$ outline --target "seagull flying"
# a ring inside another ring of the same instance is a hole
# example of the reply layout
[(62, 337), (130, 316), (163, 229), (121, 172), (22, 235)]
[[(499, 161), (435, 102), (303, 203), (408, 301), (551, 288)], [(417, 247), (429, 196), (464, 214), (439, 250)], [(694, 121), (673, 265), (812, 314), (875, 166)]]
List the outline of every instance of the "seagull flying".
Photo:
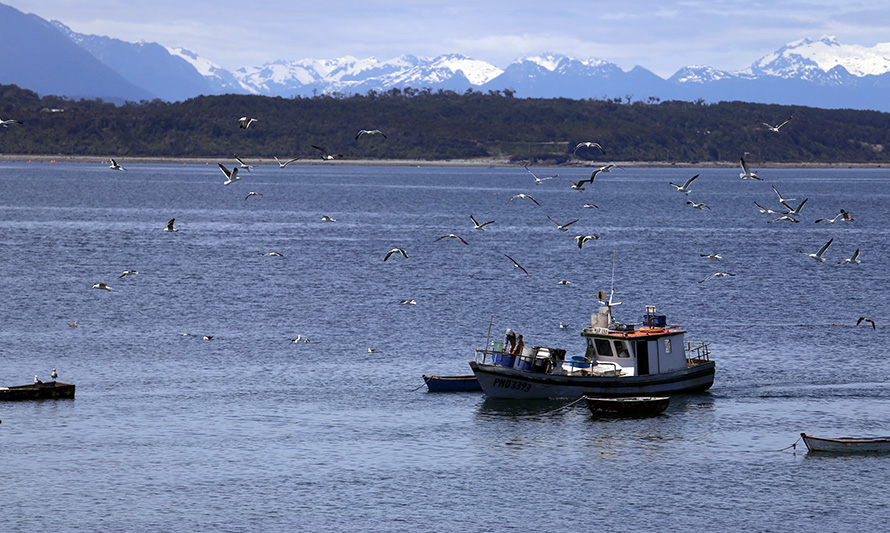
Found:
[(716, 259), (718, 260), (722, 259), (722, 258), (721, 254), (717, 253), (713, 253), (715, 254), (700, 254), (700, 258), (701, 257), (712, 259)]
[(671, 182), (668, 183), (675, 187), (678, 192), (682, 192), (688, 195), (692, 191), (690, 191), (689, 187), (693, 181), (699, 177), (699, 174), (697, 174), (687, 180), (682, 186)]
[(139, 274), (139, 272), (134, 270), (126, 270), (122, 272), (122, 273), (119, 277), (119, 279), (126, 277), (126, 276), (135, 275)]
[(471, 221), (472, 221), (474, 225), (474, 229), (484, 231), (486, 226), (491, 224), (495, 222), (493, 221), (488, 221), (480, 224), (476, 220), (473, 216), (474, 215), (470, 215)]
[(561, 280), (556, 284), (561, 285), (571, 285), (572, 283), (571, 281), (565, 280)]
[(783, 215), (775, 219), (766, 222), (770, 223), (782, 221), (788, 221), (794, 223), (799, 223), (800, 221), (788, 215)]
[(794, 216), (800, 216), (800, 211), (804, 205), (809, 200), (806, 198), (795, 208), (791, 208), (791, 206), (784, 202), (782, 204), (789, 210), (784, 214)]
[(221, 163), (217, 164), (226, 177), (226, 182), (225, 180), (224, 185), (228, 185), (232, 183), (241, 179), (241, 178), (237, 176), (238, 171), (238, 167), (235, 167), (230, 171), (223, 165)]
[(748, 166), (744, 159), (745, 158), (740, 158), (740, 161), (743, 172), (739, 175), (741, 179), (747, 179), (762, 180), (762, 178), (759, 178), (756, 173), (752, 172), (751, 171)]
[(261, 196), (264, 194), (257, 192), (252, 191), (248, 193), (244, 199), (245, 200), (253, 196)]
[(401, 300), (399, 303), (399, 304), (404, 305), (416, 305), (416, 301), (414, 299), (411, 299), (407, 300)]
[(592, 185), (598, 173), (605, 172), (611, 172), (611, 168), (619, 168), (611, 163), (600, 167), (594, 170), (591, 175), (586, 181), (589, 181)]
[(516, 198), (525, 199), (525, 198), (529, 199), (537, 205), (541, 206), (540, 205), (532, 196), (522, 193), (513, 196), (509, 199), (507, 203), (510, 203), (512, 200)]
[(711, 275), (700, 281), (698, 282), (701, 283), (713, 278), (730, 277), (735, 276), (735, 274), (734, 273), (724, 272), (718, 272)]
[(588, 208), (598, 208), (598, 206), (594, 204), (585, 204), (581, 207)]
[(384, 260), (385, 261), (389, 259), (393, 254), (398, 253), (402, 255), (406, 260), (408, 257), (406, 253), (403, 249), (399, 248), (393, 248), (385, 255)]
[(256, 118), (248, 117), (244, 116), (246, 117), (241, 117), (239, 120), (239, 128), (243, 129), (247, 129), (254, 122), (258, 120)]
[(797, 200), (797, 198), (783, 198), (781, 194), (779, 192), (774, 185), (771, 185), (772, 188), (777, 195), (779, 200), (779, 202), (784, 204), (789, 201)]
[(0, 119), (0, 123), (4, 128), (8, 127), (9, 124), (23, 125), (24, 123), (20, 121), (12, 119), (6, 120)]
[(789, 122), (793, 117), (794, 116), (789, 116), (789, 118), (780, 124), (775, 126), (772, 125), (767, 123), (761, 123), (765, 126), (771, 131), (777, 133), (779, 132), (780, 128)]
[(323, 148), (319, 146), (315, 145), (310, 145), (315, 149), (319, 150), (321, 153), (321, 159), (328, 161), (333, 160), (337, 157), (343, 157), (343, 154), (335, 154), (331, 155)]
[(572, 153), (574, 154), (578, 151), (577, 150), (583, 147), (595, 147), (599, 149), (604, 155), (605, 153), (602, 147), (598, 143), (594, 142), (581, 142), (575, 147)]
[(856, 326), (858, 326), (863, 322), (868, 322), (872, 324), (873, 329), (876, 329), (876, 325), (874, 321), (874, 320), (871, 319), (866, 317), (859, 317), (859, 318), (856, 323)]
[(253, 165), (249, 165), (247, 164), (240, 158), (237, 155), (233, 154), (234, 158), (237, 160), (240, 165), (241, 168), (245, 168), (248, 172), (253, 168)]
[(174, 219), (170, 219), (167, 224), (163, 231), (170, 232), (178, 232), (179, 230), (174, 228), (174, 224), (175, 218)]
[(278, 158), (274, 155), (273, 157), (279, 165), (281, 169), (285, 167), (289, 164), (294, 162), (298, 160), (300, 158), (292, 158), (288, 160), (283, 162)]
[(587, 235), (585, 236), (579, 235), (574, 237), (574, 238), (580, 250), (584, 246), (582, 245), (591, 240), (596, 240), (600, 238), (599, 236), (595, 235)]
[(691, 201), (687, 201), (686, 203), (687, 205), (691, 205), (693, 208), (702, 210), (702, 209), (706, 208), (711, 211), (711, 209), (707, 204), (703, 203), (698, 203)]
[(105, 283), (100, 282), (92, 285), (91, 289), (99, 289), (111, 291), (112, 289)]
[(504, 254), (505, 256), (513, 262), (514, 267), (518, 268), (524, 272), (527, 276), (531, 276), (530, 275), (526, 269), (524, 268), (510, 256), (506, 254)]
[(115, 170), (122, 171), (126, 171), (126, 169), (119, 164), (112, 158), (111, 160), (111, 164), (109, 167), (110, 169)]
[(378, 129), (369, 130), (361, 129), (363, 130), (359, 130), (358, 134), (356, 135), (355, 140), (357, 140), (363, 135), (373, 135), (378, 134), (382, 136), (383, 138), (387, 138), (385, 134)]
[(838, 262), (838, 264), (846, 264), (850, 263), (855, 264), (860, 264), (861, 260), (859, 259), (860, 251), (859, 249), (856, 249), (852, 256), (849, 258), (845, 259), (842, 261)]
[(770, 209), (766, 208), (765, 208), (759, 204), (755, 201), (754, 203), (762, 214), (778, 214), (780, 215), (784, 213), (782, 212), (774, 211)]
[(468, 244), (463, 238), (458, 235), (451, 233), (453, 234), (447, 234), (440, 237), (435, 240), (438, 241), (447, 238), (455, 238), (459, 240), (466, 245)]
[(554, 220), (548, 215), (548, 219), (557, 226), (557, 229), (564, 232), (568, 230), (568, 227), (578, 221), (580, 219), (576, 219), (562, 225), (558, 223)]
[(833, 242), (833, 238), (827, 242), (815, 253), (806, 253), (799, 249), (799, 252), (820, 262), (824, 262), (826, 258), (822, 257), (824, 253), (827, 249)]
[(526, 166), (523, 167), (533, 176), (533, 177), (537, 185), (540, 185), (543, 181), (551, 179), (558, 177), (558, 174), (541, 178), (540, 178), (536, 175)]
[(274, 251), (263, 254), (266, 256), (281, 257), (283, 257), (283, 253), (282, 255), (281, 253)]
[(588, 180), (581, 180), (578, 182), (570, 181), (571, 185), (571, 189), (580, 191), (584, 191), (584, 189), (583, 184)]
[(845, 210), (841, 209), (840, 213), (831, 219), (827, 218), (820, 218), (815, 221), (817, 223), (823, 221), (825, 221), (833, 224), (835, 222), (839, 219), (842, 221), (852, 221), (853, 219), (851, 215), (847, 212)]

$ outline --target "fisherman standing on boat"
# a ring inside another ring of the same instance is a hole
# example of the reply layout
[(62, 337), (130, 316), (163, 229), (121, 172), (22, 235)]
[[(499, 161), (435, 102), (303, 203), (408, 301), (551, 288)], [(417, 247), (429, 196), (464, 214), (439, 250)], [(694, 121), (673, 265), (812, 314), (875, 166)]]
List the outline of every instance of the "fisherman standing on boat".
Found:
[[(517, 335), (515, 331), (509, 328), (506, 331), (504, 342), (504, 353), (513, 354), (515, 349), (517, 340)], [(507, 346), (509, 345), (509, 351)]]

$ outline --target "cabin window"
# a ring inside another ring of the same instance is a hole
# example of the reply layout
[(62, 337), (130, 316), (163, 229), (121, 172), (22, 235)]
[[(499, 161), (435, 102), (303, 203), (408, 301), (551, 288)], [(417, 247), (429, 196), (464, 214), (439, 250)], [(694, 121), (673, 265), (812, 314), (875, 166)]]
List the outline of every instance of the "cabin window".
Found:
[(617, 355), (617, 357), (624, 358), (630, 357), (629, 351), (626, 345), (623, 341), (615, 341), (615, 352)]
[(664, 340), (665, 350), (666, 353), (671, 353), (671, 339), (668, 338)]
[(602, 339), (595, 339), (595, 344), (597, 352), (601, 356), (606, 356), (608, 357), (613, 355), (612, 352), (611, 345), (608, 340)]

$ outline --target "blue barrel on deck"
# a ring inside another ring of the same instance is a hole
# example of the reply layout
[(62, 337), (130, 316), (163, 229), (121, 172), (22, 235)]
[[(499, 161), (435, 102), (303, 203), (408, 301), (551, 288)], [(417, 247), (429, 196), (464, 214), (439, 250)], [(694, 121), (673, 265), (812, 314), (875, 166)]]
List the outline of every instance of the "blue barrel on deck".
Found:
[(516, 356), (514, 354), (500, 353), (494, 353), (493, 355), (494, 365), (507, 367), (512, 368), (514, 364)]
[(666, 327), (666, 315), (645, 315), (643, 321), (645, 325), (651, 327), (659, 327), (663, 328)]
[(526, 356), (527, 357), (520, 357), (516, 363), (516, 368), (521, 370), (530, 371), (533, 369), (534, 363), (534, 358)]

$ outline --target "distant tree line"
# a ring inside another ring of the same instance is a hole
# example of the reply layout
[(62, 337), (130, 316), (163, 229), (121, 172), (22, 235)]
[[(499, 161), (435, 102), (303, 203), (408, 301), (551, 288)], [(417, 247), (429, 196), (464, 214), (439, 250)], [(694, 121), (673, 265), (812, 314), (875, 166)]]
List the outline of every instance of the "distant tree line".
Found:
[[(734, 102), (715, 103), (624, 99), (520, 99), (510, 91), (467, 92), (407, 88), (347, 96), (338, 94), (289, 98), (242, 95), (202, 96), (180, 102), (146, 101), (118, 106), (103, 101), (43, 96), (13, 86), (0, 84), (0, 118), (21, 120), (25, 125), (0, 128), (1, 154), (181, 157), (292, 157), (317, 158), (314, 144), (355, 159), (422, 159), (426, 160), (502, 158), (521, 163), (561, 164), (573, 158), (615, 161), (641, 161), (690, 162), (737, 161), (741, 155), (759, 163), (890, 163), (890, 114), (873, 111), (841, 110)], [(576, 143), (595, 140), (606, 152), (587, 150), (571, 155)], [(795, 118), (776, 134), (761, 123), (779, 124), (791, 115)], [(239, 129), (237, 120), (244, 115), (258, 119), (249, 129)], [(380, 129), (387, 135), (355, 137), (359, 129)]]

